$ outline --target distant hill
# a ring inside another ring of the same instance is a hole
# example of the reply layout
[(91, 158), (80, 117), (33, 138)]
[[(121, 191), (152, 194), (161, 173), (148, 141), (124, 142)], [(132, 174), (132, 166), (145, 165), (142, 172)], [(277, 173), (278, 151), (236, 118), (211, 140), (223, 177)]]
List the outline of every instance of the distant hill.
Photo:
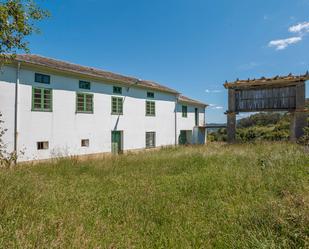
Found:
[[(239, 120), (237, 122), (237, 139), (241, 141), (267, 140), (271, 141), (275, 141), (288, 140), (290, 132), (290, 114), (285, 112), (261, 112)], [(222, 128), (218, 129), (212, 129), (208, 130), (208, 139), (211, 141), (226, 141), (227, 135), (226, 128)], [(306, 99), (306, 106), (309, 110), (309, 99)]]

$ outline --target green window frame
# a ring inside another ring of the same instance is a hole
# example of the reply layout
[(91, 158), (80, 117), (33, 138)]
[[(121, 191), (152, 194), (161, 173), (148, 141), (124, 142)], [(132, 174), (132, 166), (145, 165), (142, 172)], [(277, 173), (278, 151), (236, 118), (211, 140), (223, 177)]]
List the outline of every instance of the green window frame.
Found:
[(47, 88), (43, 88), (33, 87), (32, 90), (32, 111), (53, 112), (52, 111), (52, 106), (53, 102), (52, 101), (53, 97), (52, 93), (52, 89)]
[(46, 84), (50, 84), (50, 75), (41, 74), (39, 73), (35, 73), (35, 82), (40, 83)]
[(154, 98), (154, 92), (147, 92), (147, 98)]
[(183, 117), (187, 118), (188, 108), (187, 106), (183, 105), (182, 106), (182, 117)]
[(146, 101), (146, 116), (155, 116), (156, 114), (155, 106), (155, 102), (153, 101)]
[(81, 89), (90, 90), (91, 88), (91, 83), (86, 81), (79, 81), (79, 88)]
[(123, 98), (121, 97), (112, 97), (111, 102), (112, 102), (111, 105), (112, 110), (111, 111), (112, 115), (122, 115), (123, 113)]
[(76, 113), (93, 113), (93, 94), (87, 93), (76, 93)]
[(122, 87), (114, 86), (113, 86), (113, 93), (116, 94), (122, 94)]

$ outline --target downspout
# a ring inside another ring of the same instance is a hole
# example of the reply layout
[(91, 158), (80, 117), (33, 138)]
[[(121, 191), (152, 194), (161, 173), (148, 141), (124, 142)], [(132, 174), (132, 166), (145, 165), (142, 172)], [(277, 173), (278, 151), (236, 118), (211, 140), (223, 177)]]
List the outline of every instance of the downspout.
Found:
[(14, 122), (14, 153), (16, 153), (17, 155), (18, 141), (18, 92), (20, 80), (20, 72), (21, 62), (18, 62), (17, 67), (16, 77), (15, 90), (15, 105)]
[(178, 143), (177, 142), (177, 114), (178, 100), (178, 96), (176, 97), (175, 106), (175, 145), (176, 147)]

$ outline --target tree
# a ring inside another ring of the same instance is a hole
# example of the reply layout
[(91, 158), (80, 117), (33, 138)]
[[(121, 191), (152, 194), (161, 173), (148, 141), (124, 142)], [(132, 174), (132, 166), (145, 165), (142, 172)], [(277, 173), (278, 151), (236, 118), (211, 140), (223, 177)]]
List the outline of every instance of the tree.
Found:
[[(8, 59), (12, 59), (18, 51), (30, 52), (26, 38), (34, 33), (38, 33), (39, 29), (35, 25), (36, 22), (49, 16), (49, 12), (38, 7), (33, 0), (0, 0), (0, 67)], [(6, 145), (3, 140), (6, 131), (3, 127), (2, 115), (0, 112), (0, 167), (3, 166), (10, 167), (12, 163), (16, 161), (17, 157), (17, 152), (8, 152)]]
[(0, 0), (0, 59), (4, 60), (12, 56), (15, 56), (18, 51), (23, 51), (27, 53), (29, 52), (28, 41), (25, 39), (34, 33), (38, 33), (39, 29), (35, 25), (36, 22), (49, 16), (49, 12), (40, 8), (33, 0)]

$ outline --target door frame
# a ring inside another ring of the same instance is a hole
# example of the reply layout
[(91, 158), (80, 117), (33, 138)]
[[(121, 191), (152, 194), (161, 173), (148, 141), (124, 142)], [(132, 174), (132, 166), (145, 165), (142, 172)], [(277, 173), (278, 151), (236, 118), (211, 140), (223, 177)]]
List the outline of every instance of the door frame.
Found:
[[(123, 152), (123, 131), (116, 130), (112, 130), (111, 133), (111, 150), (112, 154), (122, 154)], [(115, 143), (114, 140), (114, 134), (119, 134), (119, 138), (118, 142), (119, 142), (117, 150), (114, 149), (114, 147), (113, 143)]]

